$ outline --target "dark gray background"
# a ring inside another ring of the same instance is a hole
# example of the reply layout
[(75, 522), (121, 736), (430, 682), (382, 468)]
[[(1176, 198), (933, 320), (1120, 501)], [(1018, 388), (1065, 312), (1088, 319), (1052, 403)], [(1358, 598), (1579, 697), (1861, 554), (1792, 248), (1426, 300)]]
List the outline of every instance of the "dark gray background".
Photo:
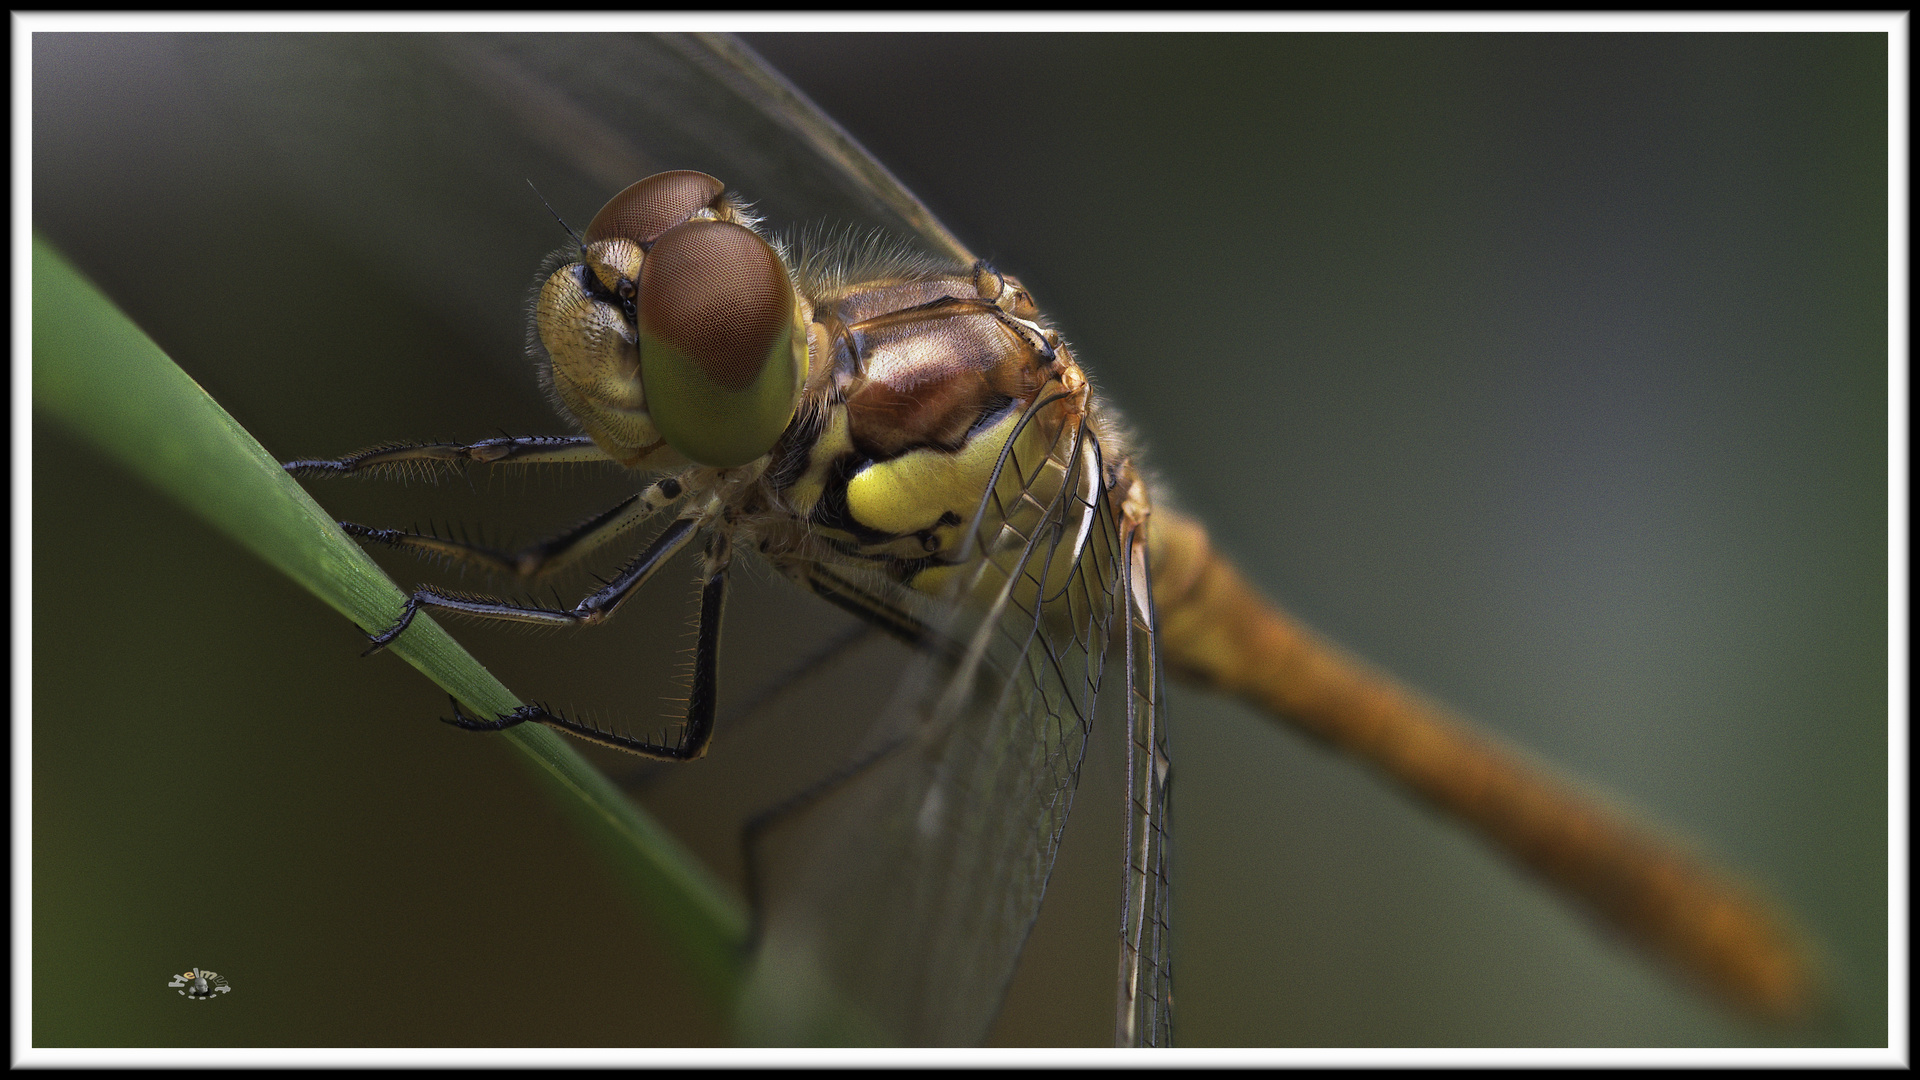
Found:
[[(1886, 878), (1886, 75), (1884, 38), (1872, 35), (1405, 35), (932, 36), (756, 36), (753, 43), (904, 178), (967, 243), (1024, 279), (1131, 424), (1167, 488), (1271, 596), (1358, 652), (1686, 835), (1774, 891), (1821, 944), (1839, 993), (1833, 1026), (1785, 1035), (1751, 1027), (1698, 1000), (1461, 834), (1353, 766), (1233, 704), (1176, 691), (1178, 1032), (1186, 1045), (1666, 1045), (1884, 1041)], [(35, 422), (35, 1043), (43, 1045), (597, 1045), (706, 1043), (725, 1032), (503, 745), (441, 727), (442, 695), (394, 658), (359, 661), (356, 633), (331, 612), (52, 426)], [(612, 190), (493, 131), (499, 102), (438, 97), (399, 66), (380, 79), (311, 57), (381, 42), (36, 35), (33, 46), (35, 221), (277, 455), (331, 454), (387, 439), (559, 431), (518, 349), (533, 266), (560, 238), (523, 178), (579, 222)], [(1113, 863), (1100, 832), (1112, 759), (1096, 750), (1045, 914), (995, 1039), (1097, 1045), (1111, 1030)], [(660, 586), (651, 603), (596, 635), (537, 637), (455, 628), (516, 692), (646, 717), (668, 712), (661, 690), (686, 646), (684, 595)], [(384, 524), (451, 518), (526, 538), (603, 506), (623, 485), (583, 476), (556, 492), (514, 481), (439, 490), (348, 484), (314, 488), (341, 515)], [(729, 875), (738, 818), (786, 786), (779, 756), (723, 735), (712, 759), (648, 792), (648, 802)], [(390, 136), (410, 117), (438, 117), (410, 141), (271, 119), (274, 102), (233, 90), (243, 61), (276, 76), (310, 61), (319, 100), (391, 103), (340, 117)], [(808, 632), (770, 581), (729, 617), (744, 668), (760, 653), (754, 626)], [(187, 1010), (164, 986), (168, 972), (213, 967), (236, 987), (223, 1001)], [(784, 215), (778, 175), (722, 177)], [(493, 136), (503, 164), (477, 170), (446, 147)], [(591, 65), (602, 40), (546, 41)], [(818, 708), (779, 729), (833, 721)], [(431, 572), (390, 562), (403, 585)]]

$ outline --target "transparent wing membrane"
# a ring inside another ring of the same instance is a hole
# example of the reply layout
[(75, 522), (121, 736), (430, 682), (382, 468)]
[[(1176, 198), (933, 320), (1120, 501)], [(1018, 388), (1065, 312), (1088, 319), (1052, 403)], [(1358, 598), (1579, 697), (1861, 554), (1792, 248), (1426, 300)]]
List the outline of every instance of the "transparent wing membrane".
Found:
[(993, 1019), (1040, 904), (1069, 809), (1091, 726), (1123, 575), (1122, 538), (1104, 492), (1099, 448), (1079, 414), (1085, 395), (1042, 395), (1005, 453), (997, 479), (983, 501), (973, 532), (981, 558), (956, 568), (940, 636), (958, 645), (958, 656), (923, 649), (899, 694), (842, 782), (769, 837), (769, 908), (750, 1012), (767, 1027), (750, 1034), (771, 1041), (855, 1038), (940, 1045), (976, 1044)]
[(1116, 1037), (1117, 1045), (1156, 1046), (1171, 1045), (1172, 980), (1168, 910), (1171, 771), (1164, 724), (1163, 674), (1156, 646), (1150, 570), (1146, 542), (1136, 533), (1128, 534), (1124, 605), (1127, 613), (1125, 668), (1128, 682), (1127, 805), (1125, 820), (1126, 865), (1123, 870), (1119, 1004)]

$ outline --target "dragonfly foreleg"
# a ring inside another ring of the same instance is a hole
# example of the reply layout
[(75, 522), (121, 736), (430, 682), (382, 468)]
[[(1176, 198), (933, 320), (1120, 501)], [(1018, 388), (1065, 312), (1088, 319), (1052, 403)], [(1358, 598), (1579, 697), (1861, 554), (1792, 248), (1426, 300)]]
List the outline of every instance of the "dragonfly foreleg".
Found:
[(611, 581), (569, 609), (557, 609), (423, 587), (412, 593), (395, 622), (372, 638), (367, 655), (384, 648), (403, 633), (419, 610), (425, 608), (480, 618), (552, 626), (589, 625), (605, 621), (621, 603), (691, 540), (702, 519), (700, 514), (687, 514), (671, 522), (644, 552)]
[(304, 459), (285, 462), (282, 468), (295, 475), (345, 475), (357, 473), (434, 475), (436, 467), (475, 464), (507, 464), (526, 465), (613, 461), (588, 436), (528, 436), (496, 438), (473, 443), (382, 444), (338, 459)]
[[(528, 722), (538, 722), (599, 745), (655, 759), (685, 761), (702, 757), (709, 746), (714, 728), (719, 643), (731, 551), (731, 534), (724, 526), (712, 533), (707, 547), (692, 685), (680, 737), (676, 743), (655, 742), (597, 728), (568, 718), (539, 704), (524, 705), (489, 722), (466, 716), (453, 698), (454, 719), (445, 721), (464, 730), (493, 732)], [(689, 531), (697, 519), (683, 518), (674, 525), (688, 524)], [(607, 611), (622, 598), (614, 597)], [(674, 550), (686, 543), (684, 536)], [(636, 564), (648, 561), (645, 555)]]
[(582, 558), (679, 499), (687, 490), (679, 477), (665, 477), (573, 529), (515, 552), (508, 552), (465, 541), (409, 530), (379, 529), (343, 521), (338, 524), (347, 534), (418, 554), (478, 565), (495, 572), (526, 578), (548, 573)]

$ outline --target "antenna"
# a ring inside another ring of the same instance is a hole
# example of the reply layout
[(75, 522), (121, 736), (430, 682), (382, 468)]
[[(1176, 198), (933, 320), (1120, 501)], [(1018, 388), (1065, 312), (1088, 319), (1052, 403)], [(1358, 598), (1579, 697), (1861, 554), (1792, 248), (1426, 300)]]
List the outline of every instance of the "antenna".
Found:
[(577, 247), (584, 251), (586, 246), (584, 242), (580, 237), (542, 195), (532, 181), (528, 178), (527, 182), (530, 188), (562, 228), (574, 241)]

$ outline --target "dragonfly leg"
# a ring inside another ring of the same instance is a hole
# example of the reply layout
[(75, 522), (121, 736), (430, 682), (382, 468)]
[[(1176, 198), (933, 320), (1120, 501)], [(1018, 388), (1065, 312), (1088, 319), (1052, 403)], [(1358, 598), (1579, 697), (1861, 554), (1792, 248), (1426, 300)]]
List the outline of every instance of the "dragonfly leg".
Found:
[(598, 515), (565, 532), (512, 553), (475, 543), (412, 530), (379, 529), (344, 521), (339, 523), (342, 530), (353, 536), (417, 554), (480, 566), (493, 572), (528, 578), (548, 573), (576, 561), (650, 518), (655, 513), (676, 501), (687, 491), (680, 477), (664, 477)]
[(409, 598), (395, 622), (371, 638), (368, 654), (381, 650), (398, 638), (421, 609), (439, 610), (478, 618), (553, 626), (592, 625), (603, 621), (662, 565), (690, 541), (702, 519), (698, 514), (687, 514), (670, 523), (643, 553), (618, 574), (614, 579), (570, 609), (549, 608), (424, 587), (416, 590)]
[(905, 746), (911, 738), (911, 734), (902, 734), (785, 800), (754, 815), (742, 828), (740, 841), (743, 860), (743, 886), (749, 908), (749, 928), (742, 947), (743, 953), (750, 956), (758, 949), (765, 927), (765, 912), (759, 846), (765, 834), (831, 795)]
[[(718, 652), (731, 550), (731, 537), (724, 528), (713, 533), (707, 549), (692, 683), (686, 714), (677, 741), (654, 741), (610, 731), (571, 719), (538, 703), (528, 704), (488, 721), (463, 714), (457, 700), (453, 700), (454, 717), (446, 722), (467, 731), (496, 732), (527, 722), (538, 722), (599, 745), (658, 760), (685, 761), (703, 757), (711, 743), (716, 709)], [(625, 594), (610, 598), (606, 610), (619, 603)], [(595, 599), (591, 597), (579, 606), (584, 608)], [(651, 563), (655, 566), (666, 557), (662, 555)], [(644, 555), (635, 565), (649, 562)], [(675, 522), (691, 524), (692, 518)], [(685, 544), (683, 537), (673, 550)], [(639, 578), (651, 573), (651, 566)]]
[[(810, 677), (826, 671), (863, 644), (873, 639), (879, 631), (865, 624), (855, 624), (757, 688), (743, 700), (730, 706), (715, 722), (715, 727), (723, 727), (735, 735), (754, 726), (769, 714), (769, 707)], [(638, 794), (670, 771), (660, 764), (638, 763), (633, 769), (613, 777), (614, 781), (630, 793)]]
[(525, 465), (613, 461), (587, 436), (526, 436), (496, 438), (473, 443), (382, 444), (338, 459), (302, 459), (285, 462), (282, 467), (296, 476), (367, 474), (434, 476), (444, 466), (463, 467), (469, 464), (508, 464)]
[(925, 622), (855, 581), (835, 572), (832, 568), (816, 563), (805, 567), (803, 582), (820, 597), (916, 650), (942, 650), (951, 654), (957, 646), (939, 636)]

